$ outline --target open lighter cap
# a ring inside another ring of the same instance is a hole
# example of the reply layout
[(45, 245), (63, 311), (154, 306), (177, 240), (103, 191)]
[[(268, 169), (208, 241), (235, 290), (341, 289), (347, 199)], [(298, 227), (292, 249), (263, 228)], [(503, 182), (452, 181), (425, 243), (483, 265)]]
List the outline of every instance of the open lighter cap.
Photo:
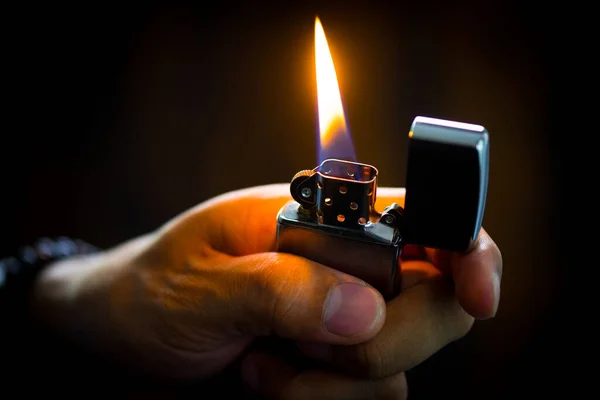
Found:
[(414, 119), (409, 135), (406, 188), (403, 235), (405, 243), (455, 251), (466, 251), (476, 238), (480, 231), (484, 214), (488, 182), (489, 160), (489, 134), (483, 126), (419, 116)]

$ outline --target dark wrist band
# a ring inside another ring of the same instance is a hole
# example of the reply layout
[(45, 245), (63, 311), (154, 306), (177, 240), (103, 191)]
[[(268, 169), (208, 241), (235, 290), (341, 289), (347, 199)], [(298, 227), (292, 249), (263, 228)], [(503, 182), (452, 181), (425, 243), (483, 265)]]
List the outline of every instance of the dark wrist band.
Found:
[[(37, 321), (31, 309), (32, 292), (39, 273), (52, 263), (66, 258), (94, 253), (99, 250), (84, 241), (63, 237), (54, 239), (43, 238), (28, 246), (23, 246), (11, 256), (0, 260), (0, 350), (2, 350), (3, 364), (10, 366), (2, 381), (8, 386), (21, 380), (24, 371), (37, 382), (47, 377), (50, 382), (60, 376), (52, 370), (65, 371), (63, 367), (56, 367), (62, 361), (68, 364), (68, 360), (79, 361), (73, 356), (80, 353), (79, 349), (73, 350), (69, 344), (53, 331)], [(19, 391), (36, 390), (18, 386)]]
[(21, 247), (15, 256), (0, 259), (0, 307), (3, 313), (24, 312), (23, 308), (28, 302), (30, 292), (37, 276), (46, 266), (56, 261), (73, 256), (89, 254), (97, 252), (97, 248), (83, 241), (64, 237), (54, 239), (46, 238), (40, 239), (31, 245)]

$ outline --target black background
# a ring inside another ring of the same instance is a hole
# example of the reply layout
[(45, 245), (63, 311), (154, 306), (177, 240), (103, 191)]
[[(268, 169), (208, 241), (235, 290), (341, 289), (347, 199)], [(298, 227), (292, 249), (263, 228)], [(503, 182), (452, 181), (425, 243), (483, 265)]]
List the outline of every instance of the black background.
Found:
[(557, 24), (560, 11), (529, 5), (508, 1), (427, 2), (356, 5), (345, 3), (324, 5), (308, 2), (275, 6), (209, 6), (202, 3), (170, 5), (149, 2), (136, 6), (112, 6), (100, 3), (74, 7), (44, 6), (6, 12), (9, 29), (5, 48), (6, 82), (12, 90), (2, 141), (2, 192), (0, 256), (9, 255), (18, 246), (44, 235), (79, 237), (104, 248), (154, 229), (185, 209), (218, 194), (245, 186), (288, 181), (296, 171), (316, 166), (316, 101), (313, 36), (315, 14), (321, 17), (333, 55), (358, 160), (378, 166), (381, 186), (404, 186), (407, 131), (415, 115), (423, 115), (482, 124), (491, 132), (491, 168), (484, 226), (502, 250), (504, 261), (501, 304), (496, 319), (476, 323), (470, 334), (408, 373), (411, 397), (504, 398), (515, 393), (552, 394), (562, 385), (564, 372), (553, 363), (563, 353), (565, 304), (559, 294), (566, 292), (567, 265), (565, 261), (560, 164), (565, 153), (557, 111), (562, 36)]

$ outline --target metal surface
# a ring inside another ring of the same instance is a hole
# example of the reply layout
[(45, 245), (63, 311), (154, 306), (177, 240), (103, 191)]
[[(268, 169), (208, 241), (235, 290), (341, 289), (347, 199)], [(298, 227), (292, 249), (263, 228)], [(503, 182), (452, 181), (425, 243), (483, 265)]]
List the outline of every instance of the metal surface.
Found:
[(378, 170), (370, 165), (334, 159), (328, 159), (313, 170), (306, 170), (298, 172), (292, 180), (290, 190), (294, 199), (306, 209), (314, 208), (318, 221), (322, 224), (350, 229), (362, 230), (364, 225), (369, 221), (373, 212), (376, 195)]
[(424, 117), (416, 117), (409, 132), (408, 157), (403, 235), (407, 243), (455, 251), (466, 251), (473, 243), (480, 231), (484, 214), (488, 180), (489, 162), (489, 138), (488, 133), (484, 126)]
[(367, 223), (362, 231), (340, 227), (334, 227), (319, 224), (315, 217), (297, 211), (301, 205), (294, 201), (289, 201), (281, 210), (277, 218), (277, 251), (298, 255), (362, 279), (377, 289), (387, 300), (399, 293), (400, 285), (399, 257), (401, 250), (401, 239), (396, 228), (382, 223)]

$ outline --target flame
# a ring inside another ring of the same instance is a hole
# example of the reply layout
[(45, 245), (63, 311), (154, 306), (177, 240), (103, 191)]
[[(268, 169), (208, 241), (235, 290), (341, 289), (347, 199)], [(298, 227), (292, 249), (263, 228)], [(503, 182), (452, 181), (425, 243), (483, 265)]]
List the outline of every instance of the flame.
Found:
[(315, 55), (319, 129), (320, 146), (319, 163), (329, 158), (344, 159), (350, 161), (356, 161), (353, 145), (348, 130), (335, 68), (328, 44), (323, 27), (318, 16), (315, 22)]

